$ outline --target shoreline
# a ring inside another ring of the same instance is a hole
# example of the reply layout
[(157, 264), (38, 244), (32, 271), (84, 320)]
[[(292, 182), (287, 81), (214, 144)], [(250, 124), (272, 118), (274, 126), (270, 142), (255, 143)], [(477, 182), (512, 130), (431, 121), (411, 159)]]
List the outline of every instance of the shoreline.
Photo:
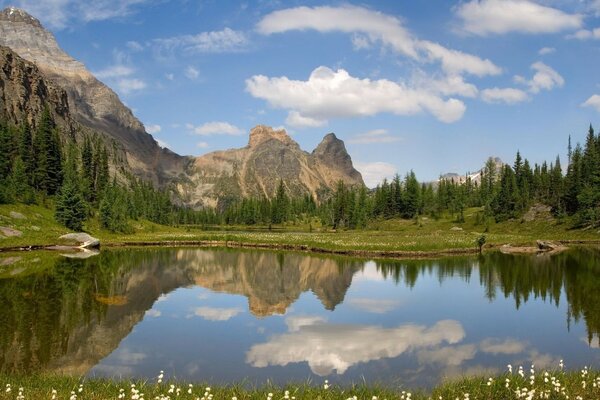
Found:
[[(457, 256), (476, 255), (480, 252), (477, 248), (454, 248), (423, 250), (376, 250), (354, 249), (335, 249), (297, 244), (249, 242), (226, 240), (149, 240), (147, 241), (110, 241), (102, 243), (101, 247), (111, 248), (136, 247), (162, 247), (167, 248), (182, 247), (249, 249), (289, 251), (326, 255), (335, 255), (355, 257), (367, 257), (391, 259), (420, 259)], [(518, 244), (514, 246), (507, 244), (499, 244), (495, 243), (484, 246), (484, 251), (501, 251), (503, 247), (509, 246), (517, 250), (509, 254), (556, 254), (556, 251), (543, 251), (531, 246)], [(56, 250), (57, 244), (0, 247), (0, 253), (43, 250)], [(600, 240), (577, 240), (567, 239), (552, 241), (564, 247), (560, 251), (567, 250), (569, 245), (588, 246), (600, 245)], [(78, 246), (70, 246), (74, 250), (79, 250)], [(527, 251), (517, 251), (519, 249), (527, 249)]]

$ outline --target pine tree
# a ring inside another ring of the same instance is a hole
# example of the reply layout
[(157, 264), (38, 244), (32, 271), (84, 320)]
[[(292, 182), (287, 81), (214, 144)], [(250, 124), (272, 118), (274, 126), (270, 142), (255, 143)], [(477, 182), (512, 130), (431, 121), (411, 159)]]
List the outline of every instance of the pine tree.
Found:
[(87, 205), (84, 198), (78, 174), (76, 162), (76, 152), (74, 147), (70, 149), (65, 168), (65, 179), (57, 195), (56, 200), (55, 217), (57, 221), (73, 231), (81, 231), (83, 228), (83, 223), (86, 219), (87, 215)]

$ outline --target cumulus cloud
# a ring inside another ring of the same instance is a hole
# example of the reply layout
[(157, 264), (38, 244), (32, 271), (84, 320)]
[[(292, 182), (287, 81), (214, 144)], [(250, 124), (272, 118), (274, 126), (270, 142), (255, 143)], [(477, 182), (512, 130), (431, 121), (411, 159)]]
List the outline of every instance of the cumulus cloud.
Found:
[(455, 13), (462, 21), (462, 29), (466, 32), (477, 35), (504, 34), (511, 32), (531, 34), (553, 33), (581, 28), (583, 21), (583, 16), (578, 14), (568, 14), (558, 9), (546, 6), (527, 0), (473, 0), (461, 4), (455, 8)]
[(594, 94), (583, 103), (582, 102), (581, 106), (586, 107), (591, 107), (597, 111), (600, 112), (600, 95), (596, 94)]
[(366, 186), (371, 188), (375, 187), (383, 181), (383, 179), (391, 179), (397, 172), (397, 168), (393, 165), (389, 163), (383, 162), (354, 162), (354, 167), (359, 171), (360, 171)]
[(162, 315), (161, 311), (152, 309), (147, 311), (146, 310), (145, 316), (151, 317), (154, 318), (160, 317)]
[(142, 51), (144, 48), (144, 46), (138, 42), (136, 41), (128, 41), (127, 43), (126, 41), (126, 45), (129, 50), (136, 52)]
[(514, 77), (516, 82), (526, 85), (530, 93), (537, 93), (543, 90), (551, 90), (556, 87), (562, 87), (564, 84), (564, 79), (559, 73), (547, 65), (541, 62), (537, 62), (531, 65), (531, 67), (535, 72), (534, 76), (529, 80), (519, 76)]
[(477, 346), (473, 344), (466, 345), (429, 349), (421, 350), (416, 354), (420, 364), (438, 364), (446, 366), (458, 366), (464, 363), (465, 361), (473, 359), (477, 353)]
[(498, 354), (510, 355), (513, 354), (518, 354), (526, 351), (527, 349), (526, 343), (515, 339), (507, 339), (501, 340), (497, 338), (487, 338), (480, 343), (480, 350), (485, 353), (497, 355)]
[(207, 142), (203, 141), (196, 143), (196, 147), (200, 149), (205, 149), (209, 147), (209, 144)]
[(347, 143), (356, 144), (363, 144), (386, 143), (398, 142), (401, 138), (394, 136), (390, 135), (386, 129), (376, 129), (361, 133), (356, 135), (349, 139)]
[(572, 39), (584, 40), (595, 39), (600, 39), (600, 28), (594, 28), (596, 29), (589, 30), (583, 29), (579, 30), (573, 34), (567, 36), (567, 38)]
[(253, 345), (246, 355), (246, 362), (255, 367), (266, 367), (270, 365), (284, 366), (290, 363), (307, 362), (312, 372), (323, 377), (334, 372), (342, 374), (353, 365), (380, 359), (396, 357), (408, 351), (440, 345), (445, 343), (452, 344), (459, 342), (465, 337), (464, 329), (459, 322), (451, 320), (443, 320), (430, 327), (409, 324), (391, 328), (357, 325), (334, 325), (319, 323), (301, 327), (298, 331), (275, 336), (265, 343)]
[(512, 88), (496, 88), (485, 89), (481, 91), (481, 97), (485, 102), (490, 103), (499, 103), (514, 104), (519, 103), (525, 101), (529, 98), (527, 93), (523, 90)]
[(322, 66), (314, 70), (307, 81), (292, 80), (284, 76), (271, 78), (261, 75), (254, 76), (246, 80), (246, 90), (254, 97), (264, 99), (274, 108), (287, 109), (297, 112), (288, 123), (296, 121), (301, 117), (316, 124), (331, 118), (369, 116), (387, 112), (399, 115), (412, 115), (424, 112), (430, 113), (443, 122), (450, 123), (461, 119), (466, 108), (462, 101), (452, 98), (446, 100), (428, 91), (410, 88), (402, 84), (383, 79), (379, 80), (362, 79), (351, 76), (348, 72), (342, 69), (335, 70)]
[(555, 48), (551, 47), (542, 47), (538, 52), (539, 55), (546, 55), (554, 53), (556, 50)]
[(187, 129), (198, 135), (204, 136), (219, 135), (240, 135), (244, 134), (244, 131), (236, 126), (231, 124), (227, 122), (219, 121), (214, 121), (212, 122), (207, 122), (200, 126), (196, 126), (189, 124), (185, 125)]
[(159, 38), (152, 41), (155, 50), (160, 54), (169, 53), (180, 50), (188, 54), (238, 52), (247, 48), (249, 42), (246, 36), (243, 32), (233, 30), (229, 28), (218, 31), (203, 32), (193, 35), (184, 35), (166, 38)]
[(151, 124), (144, 127), (146, 128), (146, 132), (150, 134), (155, 134), (161, 132), (162, 128), (160, 125), (156, 124)]
[(242, 308), (227, 308), (205, 307), (199, 307), (194, 310), (193, 315), (198, 316), (206, 320), (213, 321), (226, 321), (234, 317), (243, 312)]
[(362, 49), (367, 48), (376, 43), (415, 60), (423, 62), (440, 62), (444, 71), (448, 73), (469, 73), (479, 76), (500, 74), (501, 69), (488, 60), (455, 50), (448, 49), (436, 43), (418, 39), (405, 28), (401, 20), (395, 17), (361, 7), (351, 6), (332, 7), (328, 6), (319, 7), (299, 7), (275, 11), (265, 16), (255, 27), (260, 34), (268, 35), (296, 30), (314, 30), (325, 33), (340, 32), (351, 34), (351, 39), (355, 49)]

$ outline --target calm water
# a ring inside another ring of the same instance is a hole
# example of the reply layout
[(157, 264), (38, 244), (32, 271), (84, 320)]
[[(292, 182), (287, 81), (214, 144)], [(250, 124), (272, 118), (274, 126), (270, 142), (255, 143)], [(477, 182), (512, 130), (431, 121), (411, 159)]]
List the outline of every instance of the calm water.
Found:
[(482, 258), (455, 258), (432, 261), (381, 262), (269, 252), (186, 249), (129, 249), (105, 251), (87, 260), (74, 260), (47, 253), (23, 253), (20, 260), (0, 255), (0, 369), (5, 372), (49, 371), (92, 376), (124, 376), (155, 377), (162, 368), (167, 376), (220, 383), (244, 380), (254, 383), (314, 380), (344, 384), (363, 380), (410, 387), (428, 387), (450, 376), (500, 372), (507, 364), (554, 368), (562, 357), (570, 369), (588, 365), (600, 367), (600, 250), (573, 250), (553, 257), (489, 255)]

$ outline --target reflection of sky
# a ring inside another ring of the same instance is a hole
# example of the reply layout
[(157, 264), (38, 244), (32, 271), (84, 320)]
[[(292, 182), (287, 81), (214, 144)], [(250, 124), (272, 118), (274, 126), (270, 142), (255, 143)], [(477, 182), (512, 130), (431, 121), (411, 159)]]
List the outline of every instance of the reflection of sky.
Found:
[(584, 322), (572, 322), (569, 332), (566, 326), (566, 301), (561, 301), (560, 306), (532, 297), (516, 311), (513, 298), (499, 294), (492, 302), (487, 300), (476, 269), (468, 282), (459, 276), (446, 278), (441, 284), (436, 272), (421, 272), (413, 288), (382, 277), (373, 262), (367, 262), (364, 269), (356, 273), (342, 303), (329, 312), (312, 292), (304, 292), (283, 316), (255, 317), (248, 311), (248, 299), (244, 296), (218, 293), (199, 287), (181, 288), (160, 299), (113, 353), (92, 370), (91, 374), (110, 375), (121, 374), (154, 377), (162, 369), (170, 376), (186, 379), (205, 380), (221, 383), (245, 380), (263, 384), (268, 378), (276, 382), (325, 379), (338, 383), (368, 379), (409, 386), (431, 386), (444, 377), (483, 373), (490, 374), (503, 370), (508, 363), (529, 367), (532, 362), (539, 368), (555, 366), (561, 357), (572, 367), (600, 364), (600, 349), (588, 347)]

